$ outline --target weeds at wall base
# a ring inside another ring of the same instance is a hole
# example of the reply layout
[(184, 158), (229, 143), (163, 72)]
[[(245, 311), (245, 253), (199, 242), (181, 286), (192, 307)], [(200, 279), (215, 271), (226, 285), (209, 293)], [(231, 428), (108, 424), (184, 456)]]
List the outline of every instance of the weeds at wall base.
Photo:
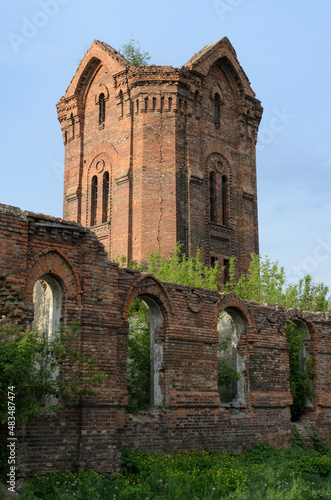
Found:
[(211, 451), (200, 451), (182, 452), (174, 454), (154, 454), (137, 449), (122, 449), (122, 468), (120, 473), (112, 475), (98, 474), (92, 470), (77, 469), (77, 463), (71, 472), (60, 471), (42, 478), (33, 473), (26, 481), (26, 486), (22, 494), (22, 499), (31, 500), (41, 498), (56, 499), (60, 498), (89, 500), (126, 499), (175, 499), (213, 499), (226, 498), (240, 500), (262, 499), (321, 500), (331, 498), (331, 447), (323, 444), (316, 434), (315, 439), (322, 451), (317, 451), (303, 446), (296, 433), (297, 443), (292, 450), (282, 450), (263, 444), (256, 445), (251, 450), (240, 453), (219, 453)]

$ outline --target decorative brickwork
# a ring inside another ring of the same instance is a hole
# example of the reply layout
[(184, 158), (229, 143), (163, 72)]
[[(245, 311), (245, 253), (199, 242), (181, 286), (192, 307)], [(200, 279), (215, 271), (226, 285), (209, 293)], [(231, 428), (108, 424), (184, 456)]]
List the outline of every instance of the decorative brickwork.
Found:
[[(251, 252), (258, 253), (258, 239), (255, 146), (262, 109), (228, 39), (224, 38), (207, 46), (180, 68), (152, 66), (134, 67), (106, 43), (95, 41), (85, 55), (65, 94), (57, 105), (65, 146), (64, 217), (92, 228), (113, 260), (120, 255), (141, 261), (152, 251), (172, 252), (177, 242), (181, 242), (187, 255), (193, 256), (199, 247), (204, 261), (208, 266), (218, 260), (222, 266), (235, 254), (242, 272), (247, 269)], [(109, 177), (109, 189), (105, 189), (105, 172)], [(213, 189), (210, 180), (211, 171), (215, 177)]]
[[(287, 447), (292, 443), (290, 415), (291, 396), (289, 385), (289, 346), (284, 333), (288, 321), (306, 325), (310, 337), (308, 351), (316, 359), (315, 396), (298, 423), (306, 434), (316, 429), (323, 441), (330, 443), (331, 401), (331, 315), (327, 313), (311, 313), (240, 300), (236, 296), (162, 282), (148, 275), (120, 268), (107, 259), (104, 248), (93, 233), (76, 224), (0, 205), (0, 311), (9, 320), (29, 327), (33, 319), (33, 283), (43, 277), (50, 277), (62, 286), (63, 321), (68, 323), (77, 317), (82, 325), (81, 346), (84, 351), (92, 350), (98, 356), (99, 366), (109, 376), (100, 389), (100, 397), (84, 399), (79, 406), (66, 407), (59, 415), (46, 415), (20, 427), (18, 447), (20, 471), (23, 475), (30, 467), (42, 474), (60, 468), (69, 469), (74, 461), (99, 471), (110, 472), (120, 469), (120, 445), (133, 445), (155, 451), (211, 448), (216, 450), (239, 449), (261, 442)], [(138, 296), (148, 304), (153, 320), (152, 349), (157, 355), (154, 365), (153, 400), (162, 406), (133, 416), (127, 412), (128, 395), (126, 387), (128, 322), (127, 315), (131, 301)], [(243, 377), (233, 402), (225, 403), (220, 400), (217, 378), (217, 345), (223, 329), (220, 315), (224, 310), (237, 328), (237, 354)]]

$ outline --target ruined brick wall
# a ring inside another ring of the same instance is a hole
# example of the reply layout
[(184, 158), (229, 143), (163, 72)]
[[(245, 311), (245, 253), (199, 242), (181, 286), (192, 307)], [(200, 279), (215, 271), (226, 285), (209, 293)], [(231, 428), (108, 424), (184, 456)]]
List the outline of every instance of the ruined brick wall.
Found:
[[(1, 206), (0, 213), (1, 222), (0, 241), (1, 256), (0, 263), (0, 298), (6, 302), (1, 302), (0, 310), (7, 312), (7, 297), (16, 297), (16, 311), (14, 317), (5, 316), (1, 323), (19, 323), (24, 327), (31, 327), (34, 313), (33, 301), (34, 285), (41, 278), (46, 281), (51, 276), (61, 287), (63, 304), (60, 321), (64, 324), (69, 324), (77, 318), (82, 327), (81, 341), (84, 350), (97, 352), (100, 365), (112, 382), (101, 389), (102, 395), (98, 401), (86, 402), (84, 407), (77, 406), (66, 408), (59, 416), (47, 415), (20, 428), (20, 440), (19, 453), (23, 472), (27, 468), (33, 468), (41, 472), (66, 467), (72, 462), (79, 461), (86, 464), (102, 464), (103, 469), (119, 467), (119, 453), (116, 417), (118, 410), (127, 400), (125, 382), (125, 365), (120, 352), (124, 349), (121, 330), (120, 305), (117, 301), (117, 267), (108, 261), (104, 248), (93, 233), (74, 223), (64, 223), (59, 219), (23, 212), (11, 207)], [(105, 441), (107, 441), (107, 454), (105, 454)]]
[[(93, 233), (77, 224), (0, 205), (0, 308), (3, 324), (10, 322), (27, 326), (31, 325), (34, 313), (33, 292), (35, 282), (42, 278), (46, 283), (50, 276), (62, 287), (61, 320), (65, 325), (77, 317), (81, 324), (81, 346), (87, 352), (93, 351), (97, 355), (100, 368), (107, 373), (109, 379), (101, 385), (99, 398), (86, 398), (80, 405), (68, 407), (56, 416), (47, 414), (19, 428), (19, 464), (23, 473), (30, 467), (41, 473), (60, 468), (69, 468), (74, 461), (101, 471), (111, 472), (120, 468), (120, 445), (133, 445), (156, 451), (184, 449), (212, 448), (216, 450), (237, 449), (260, 442), (286, 447), (292, 443), (290, 413), (291, 398), (289, 384), (289, 346), (285, 337), (285, 327), (290, 322), (297, 321), (305, 325), (309, 334), (308, 355), (316, 359), (315, 395), (298, 423), (309, 433), (314, 428), (324, 441), (331, 443), (330, 425), (331, 409), (331, 317), (329, 313), (310, 313), (241, 300), (233, 295), (160, 282), (151, 276), (120, 268), (107, 259), (104, 248)], [(127, 362), (128, 310), (133, 300), (138, 297), (147, 303), (152, 316), (152, 355), (155, 359), (152, 383), (153, 400), (156, 406), (152, 411), (132, 415), (127, 412), (128, 397), (126, 383)], [(217, 346), (224, 326), (219, 317), (225, 310), (237, 339), (235, 353), (242, 376), (235, 397), (227, 403), (220, 399), (217, 377)]]
[[(150, 66), (135, 68), (106, 43), (95, 41), (84, 57), (65, 94), (57, 106), (65, 147), (64, 217), (92, 228), (113, 259), (121, 255), (141, 261), (152, 251), (172, 252), (177, 242), (181, 242), (187, 255), (193, 256), (200, 247), (205, 264), (210, 265), (217, 259), (222, 267), (234, 254), (237, 258), (240, 272), (247, 269), (250, 253), (258, 253), (258, 236), (255, 147), (262, 108), (237, 60), (235, 51), (228, 40), (224, 38), (204, 48), (181, 68)], [(104, 101), (104, 116), (100, 114), (100, 97)], [(105, 176), (109, 175), (109, 187), (105, 188)]]

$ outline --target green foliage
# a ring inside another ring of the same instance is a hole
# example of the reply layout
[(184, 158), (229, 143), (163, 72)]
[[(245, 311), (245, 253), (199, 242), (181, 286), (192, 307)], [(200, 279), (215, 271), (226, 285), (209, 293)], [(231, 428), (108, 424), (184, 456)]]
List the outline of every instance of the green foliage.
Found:
[(292, 432), (294, 440), (295, 447), (298, 449), (305, 450), (305, 451), (308, 450), (308, 447), (300, 434), (296, 427), (292, 427)]
[(291, 415), (292, 421), (297, 421), (304, 412), (308, 400), (312, 398), (314, 394), (312, 379), (315, 373), (314, 364), (314, 359), (304, 359), (303, 352), (307, 331), (292, 323), (286, 327), (286, 337), (290, 345), (289, 357), (290, 361), (290, 374), (289, 378), (291, 394), (293, 398), (293, 403), (291, 406)]
[[(201, 250), (197, 250), (195, 257), (189, 258), (181, 252), (182, 244), (177, 244), (173, 254), (167, 258), (159, 252), (151, 252), (144, 263), (139, 266), (132, 260), (129, 264), (129, 268), (138, 270), (155, 276), (162, 281), (203, 288), (218, 291), (220, 272), (217, 261), (213, 268), (204, 265), (201, 259)], [(123, 266), (127, 258), (123, 255), (115, 260)]]
[(151, 367), (150, 354), (150, 320), (148, 311), (143, 301), (136, 299), (132, 304), (129, 311), (129, 316), (130, 328), (128, 342), (127, 386), (129, 395), (128, 410), (131, 413), (149, 409), (150, 404), (150, 371)]
[(218, 363), (218, 385), (222, 386), (228, 389), (232, 387), (234, 383), (238, 382), (242, 377), (240, 373), (234, 368), (231, 366), (227, 364), (223, 360), (219, 360)]
[(314, 284), (311, 276), (307, 275), (300, 279), (297, 284), (288, 284), (286, 277), (284, 267), (280, 266), (278, 261), (272, 263), (267, 256), (264, 261), (259, 255), (252, 254), (248, 272), (237, 279), (236, 264), (235, 256), (230, 259), (229, 272), (229, 279), (223, 290), (225, 292), (232, 292), (244, 299), (253, 300), (258, 302), (274, 304), (290, 308), (299, 308), (304, 310), (317, 311), (330, 311), (331, 307), (328, 287), (322, 283)]
[[(1, 484), (1, 480), (5, 483), (7, 479), (7, 475), (9, 472), (9, 466), (8, 462), (9, 454), (9, 449), (7, 446), (8, 442), (1, 442), (0, 440), (0, 486)], [(1, 498), (1, 493), (0, 495), (0, 500)]]
[[(129, 313), (130, 331), (128, 342), (128, 352), (127, 385), (129, 396), (128, 411), (132, 413), (148, 409), (150, 405), (150, 321), (149, 314), (143, 302), (137, 300), (132, 303)], [(195, 258), (187, 259), (185, 254), (181, 254), (181, 245), (178, 244), (172, 256), (168, 259), (158, 252), (150, 253), (146, 262), (139, 266), (134, 262), (129, 262), (129, 268), (139, 270), (154, 275), (161, 280), (180, 284), (217, 290), (219, 277), (219, 267), (211, 268), (205, 267), (201, 261), (201, 254), (198, 249)], [(234, 374), (229, 372), (225, 373), (226, 365), (222, 366), (223, 378), (229, 379)], [(123, 255), (116, 260), (121, 265), (125, 265), (126, 259)]]
[(126, 58), (128, 62), (137, 67), (148, 64), (151, 58), (148, 52), (142, 51), (140, 43), (135, 40), (131, 35), (129, 43), (122, 45), (119, 50), (122, 55)]
[(316, 311), (322, 311), (326, 312), (331, 310), (330, 297), (328, 296), (329, 288), (322, 283), (314, 284), (311, 275), (307, 275), (300, 279), (298, 283), (294, 285), (288, 285), (285, 291), (285, 301), (286, 307), (295, 307), (303, 310)]
[(231, 344), (231, 338), (229, 337), (218, 343), (218, 386), (223, 389), (222, 392), (222, 402), (227, 403), (231, 402), (234, 398), (236, 394), (236, 385), (238, 381), (242, 378), (242, 375), (232, 366), (226, 362), (223, 355), (227, 355), (232, 349)]
[(316, 431), (314, 431), (312, 435), (312, 439), (314, 444), (315, 449), (319, 452), (323, 454), (327, 454), (329, 452), (330, 448), (330, 446), (324, 444), (320, 438)]
[[(79, 325), (75, 322), (71, 327), (65, 328), (61, 327), (51, 340), (36, 330), (25, 331), (12, 327), (0, 330), (0, 422), (4, 423), (7, 421), (8, 413), (7, 399), (8, 387), (14, 386), (16, 413), (16, 421), (25, 421), (40, 414), (45, 408), (43, 402), (46, 397), (52, 397), (59, 398), (59, 402), (53, 406), (47, 406), (47, 411), (59, 411), (64, 404), (70, 404), (78, 398), (85, 396), (95, 396), (98, 392), (94, 389), (95, 385), (105, 380), (106, 376), (96, 369), (97, 359), (94, 355), (83, 354), (78, 347), (78, 341), (80, 333)], [(59, 376), (56, 375), (63, 366)]]
[(120, 473), (110, 476), (92, 471), (62, 472), (48, 474), (44, 479), (33, 474), (27, 481), (27, 485), (22, 495), (23, 499), (47, 498), (51, 500), (62, 498), (67, 500), (80, 499), (85, 500), (142, 499), (178, 499), (189, 500), (226, 498), (237, 500), (267, 499), (280, 500), (325, 500), (331, 498), (331, 448), (326, 446), (323, 452), (317, 452), (311, 449), (295, 448), (291, 450), (280, 450), (263, 444), (259, 444), (246, 453), (221, 453), (201, 451), (182, 452), (174, 454), (154, 454), (134, 449), (122, 449), (122, 468)]

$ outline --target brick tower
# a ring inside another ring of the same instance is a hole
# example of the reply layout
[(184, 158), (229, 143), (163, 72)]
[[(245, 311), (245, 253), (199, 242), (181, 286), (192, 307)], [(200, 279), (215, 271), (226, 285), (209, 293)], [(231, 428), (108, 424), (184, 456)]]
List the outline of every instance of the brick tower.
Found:
[(150, 251), (162, 251), (166, 254), (173, 250), (177, 241), (181, 242), (187, 255), (192, 256), (199, 247), (205, 263), (211, 265), (216, 260), (225, 266), (232, 255), (236, 255), (242, 272), (248, 267), (250, 253), (258, 253), (258, 235), (255, 146), (262, 109), (228, 39), (224, 38), (205, 47), (180, 68), (153, 65), (136, 68), (116, 51), (103, 42), (95, 41), (85, 55), (65, 94), (57, 105), (65, 147), (64, 196), (64, 218), (92, 228), (113, 259), (123, 254), (129, 259), (143, 260)]

